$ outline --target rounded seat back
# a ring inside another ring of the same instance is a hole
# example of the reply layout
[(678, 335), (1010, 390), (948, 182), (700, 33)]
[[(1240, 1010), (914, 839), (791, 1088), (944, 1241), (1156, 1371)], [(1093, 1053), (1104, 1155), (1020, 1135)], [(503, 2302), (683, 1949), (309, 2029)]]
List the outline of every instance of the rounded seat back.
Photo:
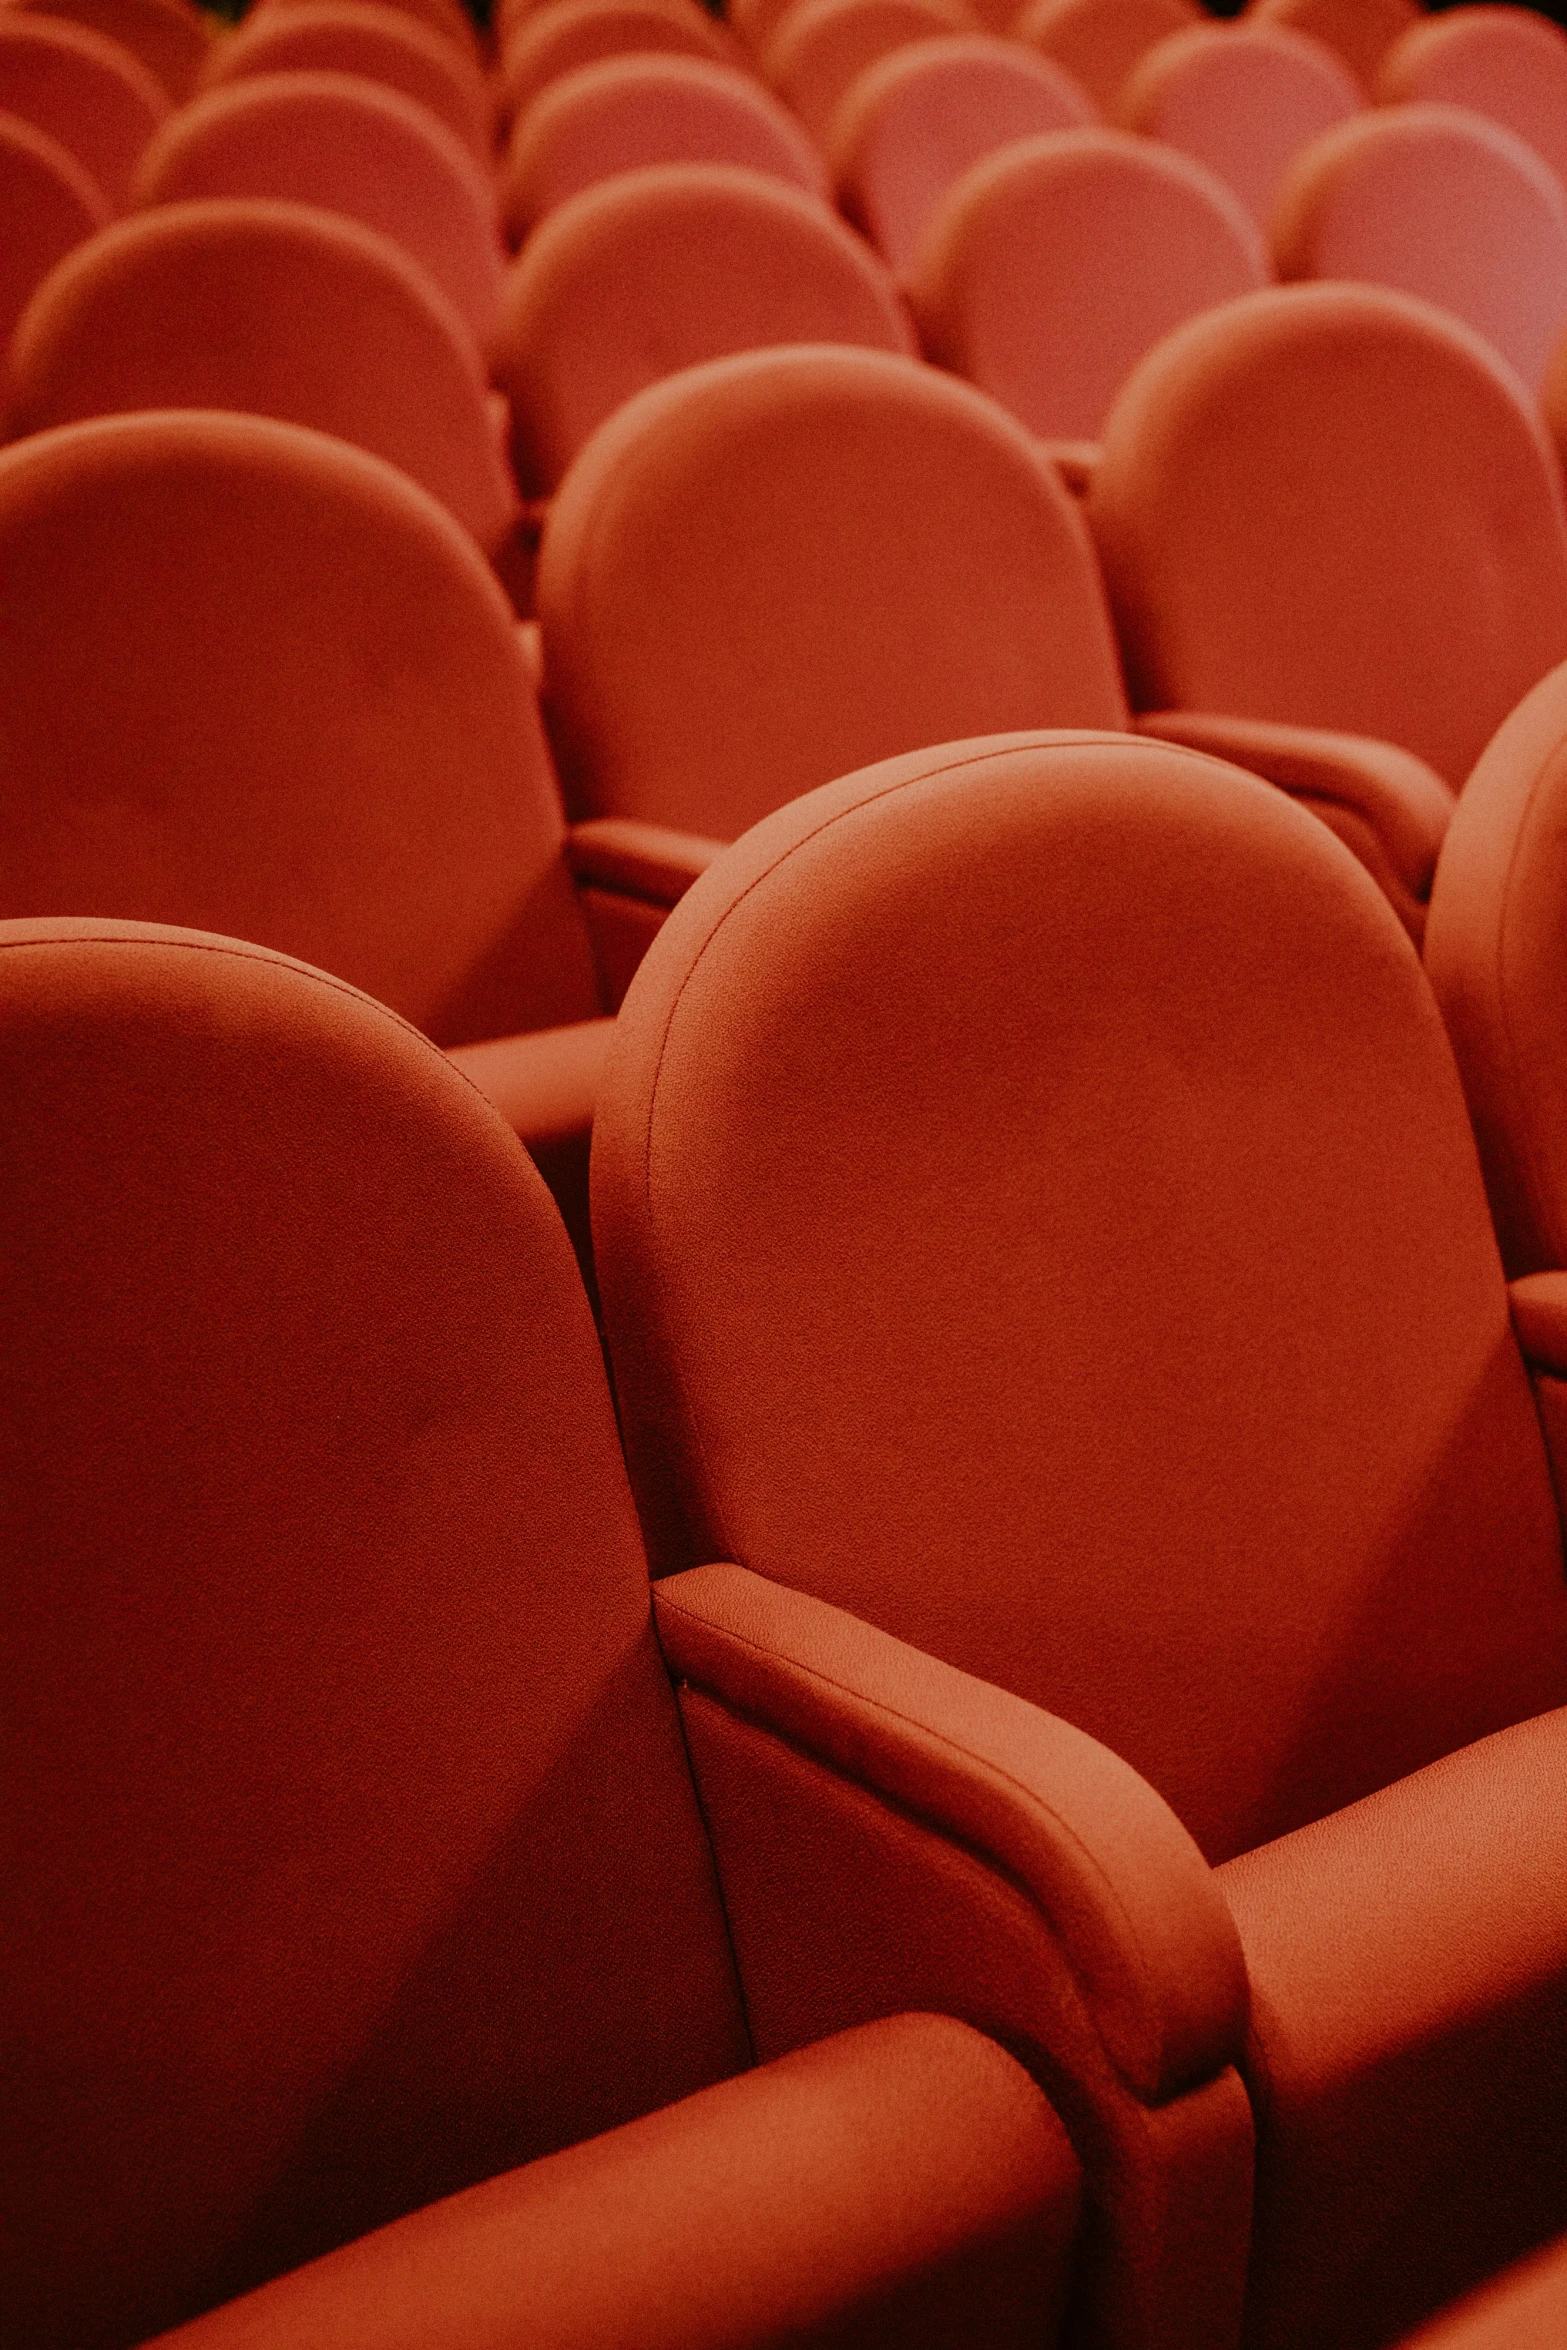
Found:
[(1563, 178), (1567, 178), (1567, 39), (1560, 27), (1530, 8), (1501, 5), (1462, 6), (1439, 16), (1415, 22), (1383, 56), (1375, 91), (1383, 103), (1436, 102), (1462, 106), (1498, 122), (1528, 143)]
[(1297, 156), (1278, 195), (1271, 229), (1275, 263), (1282, 278), (1358, 279), (1412, 294), (1452, 312), (1489, 340), (1537, 393), (1552, 349), (1567, 322), (1567, 191), (1536, 153), (1503, 127), (1453, 107), (1414, 105), (1370, 112), (1347, 121)]
[(765, 76), (804, 122), (814, 138), (830, 151), (835, 143), (834, 123), (839, 107), (859, 78), (880, 59), (910, 44), (964, 31), (967, 17), (957, 0), (797, 0), (774, 30), (761, 62)]
[(525, 20), (506, 44), (498, 73), (501, 111), (507, 122), (522, 114), (551, 82), (567, 73), (612, 56), (661, 53), (697, 57), (719, 65), (737, 61), (722, 31), (694, 0), (555, 0)]
[(1086, 90), (1104, 116), (1114, 119), (1122, 87), (1141, 57), (1160, 40), (1203, 20), (1192, 0), (1028, 0), (1011, 24), (1012, 35), (1059, 64)]
[(170, 110), (167, 94), (143, 64), (119, 44), (81, 25), (10, 7), (0, 14), (0, 111), (21, 117), (65, 148), (80, 163), (117, 212), (127, 204), (139, 158)]
[(619, 175), (561, 205), (539, 229), (510, 271), (491, 359), (492, 375), (510, 399), (518, 477), (535, 491), (551, 490), (599, 424), (645, 386), (705, 360), (765, 345), (838, 342), (894, 352), (913, 352), (912, 336), (892, 282), (867, 248), (816, 199), (770, 178), (720, 165), (670, 165)]
[(214, 928), (295, 954), (374, 994), (445, 1045), (593, 1016), (600, 1008), (582, 916), (562, 859), (563, 825), (515, 619), (482, 554), (441, 505), (383, 461), (316, 432), (250, 415), (184, 412), (105, 418), (34, 436), (0, 452), (0, 564), (9, 657), (0, 676), (0, 722), (7, 748), (0, 919), (53, 909)]
[(140, 60), (176, 105), (191, 94), (210, 48), (213, 23), (191, 0), (15, 0), (15, 5), (49, 16), (73, 21), (112, 40)]
[(1191, 322), (1151, 352), (1129, 378), (1108, 420), (1088, 510), (1110, 588), (1136, 706), (1206, 710), (1360, 732), (1413, 750), (1457, 789), (1508, 709), (1567, 652), (1567, 526), (1555, 453), (1517, 378), (1475, 334), (1426, 305), (1367, 286), (1274, 288)]
[(203, 80), (210, 89), (253, 75), (292, 71), (329, 71), (353, 74), (391, 87), (428, 108), (487, 168), (492, 158), (494, 122), (490, 97), (476, 65), (446, 38), (401, 8), (371, 0), (317, 0), (317, 4), (258, 11), (212, 53)]
[[(461, 0), (386, 0), (405, 15), (440, 34), (468, 61), (483, 66), (484, 58), (476, 23)], [(246, 21), (301, 6), (314, 6), (317, 0), (255, 0)]]
[(1225, 184), (1190, 158), (1120, 132), (1093, 129), (1058, 133), (1013, 145), (977, 164), (954, 185), (928, 225), (907, 290), (928, 355), (981, 386), (1035, 433), (1064, 440), (1095, 440), (1119, 388), (1140, 357), (1183, 320), (1265, 285), (1269, 270), (1255, 225)]
[(1422, 17), (1418, 0), (1250, 0), (1245, 12), (1247, 25), (1276, 26), (1304, 33), (1340, 55), (1368, 94), (1374, 89), (1384, 54)]
[(220, 197), (272, 197), (346, 214), (400, 244), (427, 270), (481, 343), (493, 324), (503, 264), (493, 192), (472, 154), (426, 107), (385, 85), (337, 72), (290, 72), (253, 76), (208, 92), (168, 122), (143, 155), (134, 193), (142, 206)]
[(107, 200), (88, 172), (63, 145), (21, 118), (0, 112), (0, 217), (6, 229), (0, 244), (0, 351), (4, 350), (32, 293), (66, 255), (107, 224), (111, 214)]
[(541, 552), (538, 594), (551, 729), (577, 813), (640, 817), (727, 840), (788, 799), (876, 757), (988, 728), (1046, 723), (1125, 724), (1117, 660), (1090, 548), (1075, 506), (1035, 443), (986, 398), (936, 371), (883, 353), (805, 347), (717, 360), (640, 394), (599, 430), (568, 474), (552, 509)]

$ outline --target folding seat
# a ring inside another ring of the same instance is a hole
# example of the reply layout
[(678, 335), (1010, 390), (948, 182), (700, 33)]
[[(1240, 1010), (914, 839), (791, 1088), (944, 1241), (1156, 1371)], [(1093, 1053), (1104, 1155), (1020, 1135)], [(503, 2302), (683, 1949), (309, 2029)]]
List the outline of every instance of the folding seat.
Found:
[(292, 72), (254, 76), (208, 92), (169, 121), (145, 152), (134, 187), (142, 207), (218, 197), (272, 197), (346, 214), (402, 246), (432, 277), (481, 344), (494, 324), (504, 260), (492, 186), (469, 149), (422, 105), (383, 84), (336, 72)]
[(738, 64), (738, 55), (722, 28), (693, 0), (552, 0), (552, 4), (526, 19), (505, 45), (498, 71), (499, 107), (507, 124), (524, 112), (552, 80), (609, 56), (662, 53), (698, 57), (717, 64)]
[(830, 150), (833, 144), (832, 127), (840, 103), (861, 75), (882, 58), (906, 46), (969, 29), (960, 0), (795, 0), (772, 34), (761, 61), (764, 76), (798, 114), (819, 144)]
[(209, 50), (212, 23), (191, 0), (13, 0), (16, 6), (76, 22), (113, 40), (140, 60), (176, 104), (190, 94)]
[(1161, 40), (1204, 19), (1194, 0), (1028, 0), (1010, 22), (1013, 35), (1064, 68), (1089, 94), (1103, 115), (1113, 118), (1122, 86), (1143, 54)]
[(8, 438), (114, 412), (168, 409), (233, 409), (283, 419), (353, 442), (397, 466), (440, 500), (491, 556), (501, 550), (518, 517), (518, 499), (506, 457), (504, 404), (489, 392), (477, 347), (439, 290), (398, 246), (341, 216), (258, 198), (165, 206), (119, 223), (56, 270), (30, 306), (10, 351), (6, 417)]
[[(700, 1681), (709, 1619), (738, 1647), (788, 1606), (828, 1601), (1072, 1724), (1131, 1764), (1192, 1834), (1238, 1930), (1250, 1992), (1236, 2084), (1215, 2044), (1134, 2142), (1081, 2065), (1053, 2093), (1083, 2158), (1088, 2196), (1121, 2175), (1119, 2270), (1133, 2296), (1173, 2211), (1234, 2222), (1234, 2268), (1164, 2269), (1149, 2328), (1166, 2342), (1370, 2350), (1567, 2223), (1567, 1602), (1558, 1506), (1453, 1060), (1419, 963), (1385, 902), (1327, 829), (1238, 770), (1180, 747), (1079, 733), (957, 741), (872, 767), (781, 809), (711, 867), (664, 927), (624, 1003), (601, 1090), (592, 1170), (595, 1244), (624, 1441), (655, 1574), (719, 1556), (665, 1655)], [(1076, 1921), (1126, 1987), (1128, 2036), (1163, 2028), (1165, 1967), (1192, 1984), (1199, 1962), (1173, 1903), (1158, 1937), (1127, 1934), (1106, 1891)], [(795, 1813), (775, 1820), (766, 1881), (817, 1884), (842, 1856)], [(1236, 2324), (1253, 2116), (1256, 2188), (1243, 2337)], [(706, 1811), (722, 1855), (765, 1794)], [(705, 1683), (741, 1717), (747, 1676), (737, 1662)], [(1062, 1780), (1060, 1832), (1097, 1830)]]
[[(441, 34), (469, 60), (483, 64), (484, 55), (480, 37), (474, 20), (461, 0), (387, 0), (389, 4)], [(247, 12), (247, 20), (298, 6), (316, 4), (316, 0), (254, 0), (254, 5)]]
[(55, 21), (17, 7), (0, 11), (0, 111), (20, 117), (64, 147), (80, 163), (117, 212), (126, 205), (138, 159), (171, 109), (162, 87), (131, 52), (96, 32), (64, 20)]
[(517, 122), (501, 175), (502, 222), (515, 245), (556, 205), (619, 172), (674, 162), (726, 164), (769, 175), (824, 199), (828, 192), (823, 162), (799, 125), (749, 74), (696, 57), (640, 55), (607, 59), (554, 80)]
[(1104, 418), (1125, 377), (1142, 355), (1183, 320), (1268, 284), (1268, 263), (1257, 227), (1225, 183), (1189, 157), (1125, 133), (1094, 127), (1015, 143), (972, 167), (948, 192), (928, 224), (906, 288), (927, 356), (980, 385), (1036, 434), (1070, 446), (1063, 452), (1078, 482), (1087, 480)]
[(7, 342), (33, 291), (67, 253), (105, 225), (111, 216), (108, 201), (82, 165), (57, 141), (19, 117), (0, 113), (0, 351)]
[(1567, 324), (1567, 190), (1533, 149), (1498, 124), (1450, 106), (1409, 105), (1371, 111), (1343, 123), (1297, 156), (1278, 194), (1271, 229), (1275, 265), (1281, 278), (1362, 279), (1436, 303), (1487, 337), (1537, 393), (1552, 349)]
[[(781, 2350), (800, 2343), (1053, 2345), (1071, 2275), (1078, 2165), (1035, 2080), (1056, 1942), (1043, 1918), (960, 1841), (962, 1812), (990, 1809), (1024, 1860), (1033, 1901), (1048, 1881), (1050, 1748), (1025, 1715), (861, 1632), (907, 1723), (857, 1707), (856, 1794), (904, 1843), (909, 1900), (884, 1967), (833, 1900), (729, 1891), (716, 1865), (653, 1624), (649, 1586), (596, 1338), (560, 1223), (516, 1143), (473, 1089), (400, 1020), (319, 971), (217, 935), (92, 919), (0, 928), (7, 1326), (3, 1380), (11, 1510), (4, 1642), (8, 2125), (4, 2163), (8, 2332), (36, 2350), (120, 2350), (172, 2325), (186, 2350), (531, 2343), (557, 2350)], [(1005, 2019), (1023, 2062), (947, 2010), (912, 2012), (941, 1978), (1025, 1953)], [(805, 1774), (830, 1818), (845, 1778), (800, 1757), (764, 1704), (750, 1736), (794, 1797)], [(912, 1840), (895, 1802), (916, 1737), (941, 1753), (931, 1825)], [(769, 2011), (765, 1965), (796, 1956), (814, 1969), (803, 2034)], [(785, 1678), (811, 1680), (813, 1624), (768, 1659)]]
[(549, 494), (593, 432), (635, 393), (696, 363), (767, 345), (834, 342), (912, 355), (914, 341), (893, 283), (876, 257), (821, 202), (774, 179), (721, 165), (675, 164), (619, 175), (567, 201), (546, 219), (508, 273), (490, 371), (510, 403), (516, 474), (526, 493)]
[(1159, 44), (1142, 58), (1121, 93), (1119, 118), (1126, 128), (1167, 143), (1194, 157), (1224, 180), (1266, 231), (1281, 176), (1297, 153), (1364, 107), (1366, 96), (1341, 58), (1320, 43), (1282, 27), (1250, 25), (1194, 27)]
[(1567, 40), (1558, 26), (1528, 7), (1462, 6), (1438, 17), (1416, 21), (1383, 56), (1375, 88), (1382, 103), (1439, 102), (1462, 106), (1499, 122), (1531, 145), (1561, 178), (1567, 178)]
[(1061, 68), (1013, 43), (985, 35), (957, 35), (900, 48), (870, 67), (847, 92), (833, 124), (833, 165), (841, 203), (901, 278), (911, 270), (926, 224), (943, 195), (970, 166), (1016, 140), (1087, 125), (1098, 119), (1092, 102)]
[(1555, 452), (1517, 377), (1477, 335), (1427, 305), (1370, 286), (1327, 285), (1270, 289), (1188, 323), (1135, 369), (1108, 418), (1087, 511), (1101, 555), (1140, 726), (1254, 765), (1253, 730), (1263, 721), (1281, 754), (1294, 727), (1332, 730), (1355, 764), (1313, 786), (1319, 811), (1368, 862), (1418, 937), (1451, 801), (1502, 718), (1539, 677), (1567, 655), (1567, 525)]
[(1250, 0), (1244, 12), (1247, 25), (1279, 26), (1307, 34), (1340, 55), (1369, 93), (1374, 90), (1383, 58), (1394, 43), (1422, 17), (1418, 0)]
[(320, 0), (320, 4), (263, 11), (249, 18), (237, 32), (214, 49), (203, 80), (209, 89), (256, 74), (324, 70), (355, 74), (404, 92), (436, 116), (488, 167), (494, 144), (493, 106), (475, 60), (456, 49), (452, 42), (398, 7), (377, 5), (374, 0)]
[(1567, 2336), (1567, 2244), (1562, 2244), (1508, 2272), (1412, 2337), (1405, 2350), (1555, 2350)]

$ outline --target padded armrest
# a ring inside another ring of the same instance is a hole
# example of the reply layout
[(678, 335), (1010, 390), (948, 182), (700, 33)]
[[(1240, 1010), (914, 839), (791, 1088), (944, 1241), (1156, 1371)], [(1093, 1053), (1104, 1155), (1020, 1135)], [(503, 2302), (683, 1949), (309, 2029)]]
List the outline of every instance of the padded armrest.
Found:
[(1022, 2350), (1054, 2341), (1070, 2279), (1079, 2194), (1079, 2170), (1046, 2100), (1004, 2051), (951, 2019), (907, 2015), (837, 2037), (412, 2215), (159, 2339), (183, 2350), (519, 2350), (752, 2350), (819, 2339), (942, 2342), (961, 2338), (940, 2322), (955, 2300), (976, 2341)]
[(1514, 1330), (1530, 1372), (1567, 1380), (1567, 1271), (1552, 1271), (1522, 1277), (1509, 1284), (1508, 1295)]
[(628, 895), (652, 904), (671, 909), (726, 845), (710, 838), (682, 833), (658, 825), (630, 819), (600, 818), (575, 824), (569, 832), (568, 849), (572, 870), (578, 882)]

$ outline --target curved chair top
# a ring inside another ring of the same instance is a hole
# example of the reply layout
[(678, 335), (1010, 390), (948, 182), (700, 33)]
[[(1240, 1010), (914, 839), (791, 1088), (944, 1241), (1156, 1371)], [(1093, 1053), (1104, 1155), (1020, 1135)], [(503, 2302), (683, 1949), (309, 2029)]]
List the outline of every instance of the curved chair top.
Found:
[[(483, 63), (481, 44), (475, 22), (461, 0), (386, 0), (406, 14), (442, 35), (466, 58), (475, 63)], [(255, 0), (247, 19), (303, 5), (314, 5), (316, 0)]]
[(1567, 37), (1557, 25), (1528, 7), (1463, 6), (1436, 17), (1416, 21), (1383, 56), (1375, 92), (1384, 103), (1441, 102), (1463, 106), (1499, 122), (1529, 143), (1561, 177), (1567, 177)]
[(83, 165), (56, 140), (19, 117), (0, 112), (0, 217), (6, 221), (6, 236), (0, 244), (0, 351), (4, 351), (32, 293), (72, 249), (106, 226), (112, 214), (106, 197)]
[(13, 0), (16, 6), (75, 22), (108, 37), (138, 58), (176, 104), (186, 98), (194, 87), (212, 41), (212, 20), (188, 0)]
[(127, 204), (140, 156), (171, 111), (163, 86), (129, 50), (98, 32), (65, 20), (56, 20), (19, 8), (0, 10), (0, 109), (32, 123), (75, 156), (117, 212)]
[(1382, 59), (1391, 47), (1421, 16), (1418, 0), (1250, 0), (1245, 12), (1245, 23), (1283, 27), (1307, 34), (1340, 55), (1369, 94), (1375, 88)]
[(825, 152), (835, 146), (835, 116), (860, 77), (879, 60), (907, 45), (969, 30), (966, 12), (957, 0), (797, 0), (772, 33), (762, 59), (763, 74), (799, 116)]
[(204, 87), (216, 87), (244, 77), (287, 71), (332, 71), (356, 74), (398, 90), (429, 108), (488, 168), (494, 149), (493, 102), (475, 63), (446, 38), (399, 6), (378, 4), (378, 0), (302, 0), (300, 5), (262, 10), (249, 17), (232, 36), (214, 47), (203, 78)]
[(1028, 0), (1011, 22), (1012, 35), (1057, 62), (1087, 91), (1105, 117), (1114, 117), (1122, 88), (1137, 62), (1155, 43), (1204, 19), (1194, 0)]
[(719, 64), (736, 64), (738, 57), (721, 27), (693, 0), (552, 0), (552, 4), (523, 20), (504, 48), (498, 74), (501, 111), (508, 122), (525, 112), (543, 90), (558, 77), (611, 56), (664, 53), (698, 57)]

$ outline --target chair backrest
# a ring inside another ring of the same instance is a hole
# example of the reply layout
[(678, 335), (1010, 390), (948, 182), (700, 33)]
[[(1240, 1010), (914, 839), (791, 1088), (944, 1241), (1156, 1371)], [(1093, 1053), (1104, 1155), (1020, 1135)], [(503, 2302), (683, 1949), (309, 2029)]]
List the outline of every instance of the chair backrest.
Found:
[(190, 0), (13, 0), (16, 6), (76, 22), (113, 40), (140, 60), (176, 104), (190, 95), (205, 60), (213, 34), (212, 21)]
[(1036, 433), (1066, 440), (1095, 440), (1122, 382), (1142, 355), (1185, 319), (1264, 286), (1269, 278), (1265, 251), (1254, 222), (1224, 183), (1191, 158), (1123, 132), (1087, 128), (1014, 144), (974, 166), (954, 185), (929, 224), (907, 289), (927, 354), (981, 386)]
[(77, 159), (57, 141), (19, 117), (0, 112), (0, 351), (4, 350), (31, 295), (66, 254), (109, 223), (110, 207), (103, 193)]
[(868, 69), (848, 91), (833, 123), (833, 161), (841, 202), (901, 277), (911, 269), (930, 216), (955, 181), (982, 158), (1019, 139), (1090, 124), (1097, 119), (1094, 104), (1063, 69), (1013, 43), (986, 35), (956, 35), (901, 47)]
[(512, 242), (521, 243), (537, 221), (566, 199), (618, 173), (668, 163), (715, 163), (761, 172), (824, 199), (828, 193), (826, 167), (802, 129), (755, 79), (734, 67), (688, 56), (633, 54), (588, 65), (549, 84), (517, 123), (501, 176), (503, 223)]
[(718, 64), (738, 64), (738, 56), (723, 32), (694, 0), (553, 0), (553, 4), (526, 18), (504, 48), (498, 76), (499, 104), (506, 122), (522, 114), (551, 82), (567, 73), (612, 56), (661, 53), (699, 57)]
[(1562, 177), (1567, 179), (1567, 38), (1560, 27), (1528, 7), (1462, 6), (1442, 15), (1415, 22), (1382, 57), (1375, 93), (1384, 103), (1437, 102), (1463, 106), (1497, 121), (1526, 141)]
[(445, 1045), (587, 1017), (600, 1009), (582, 917), (562, 859), (563, 825), (514, 615), (478, 548), (442, 507), (393, 467), (338, 440), (253, 415), (183, 412), (107, 418), (38, 435), (0, 452), (0, 562), (8, 658), (0, 674), (0, 733), (7, 744), (0, 919), (56, 911), (175, 921), (259, 940), (363, 986)]
[(217, 199), (158, 208), (120, 223), (79, 251), (42, 288), (10, 350), (6, 424), (10, 437), (98, 415), (156, 409), (235, 409), (305, 425), (367, 448), (419, 481), (493, 554), (516, 521), (517, 503), (478, 349), (444, 295), (399, 246), (343, 216), (263, 199)]
[(711, 1554), (816, 1593), (1088, 1729), (1152, 1780), (1215, 1861), (1286, 1831), (1567, 1694), (1567, 1599), (1556, 1508), (1456, 1072), (1417, 958), (1378, 889), (1326, 828), (1256, 778), (1172, 746), (1074, 735), (955, 743), (866, 770), (777, 814), (710, 870), (665, 925), (627, 997), (600, 1093), (594, 1149), (595, 1242), (624, 1436), (656, 1570)]
[(1513, 1275), (1567, 1267), (1567, 856), (1567, 666), (1549, 672), (1503, 723), (1465, 785), (1438, 864), (1425, 943), (1427, 968), (1449, 1029), (1476, 1129), (1504, 1259)]
[(1196, 26), (1155, 45), (1134, 70), (1121, 94), (1120, 119), (1126, 128), (1172, 145), (1203, 163), (1231, 188), (1266, 231), (1281, 178), (1298, 152), (1364, 107), (1365, 93), (1341, 58), (1318, 42), (1281, 26)]
[(130, 52), (98, 32), (64, 20), (53, 20), (19, 8), (0, 10), (0, 111), (21, 117), (52, 138), (77, 159), (117, 212), (127, 203), (138, 160), (170, 110), (167, 94), (149, 71)]
[(1160, 40), (1203, 20), (1194, 0), (1029, 0), (1011, 22), (1013, 35), (1064, 67), (1089, 94), (1103, 115), (1114, 118), (1121, 89), (1140, 58)]
[(1415, 751), (1457, 789), (1508, 709), (1567, 652), (1567, 525), (1555, 452), (1518, 379), (1478, 336), (1425, 304), (1368, 286), (1274, 288), (1191, 322), (1151, 352), (1130, 377), (1107, 422), (1088, 512), (1105, 566), (1136, 706), (1203, 709), (1361, 732)]
[(1567, 323), (1567, 190), (1533, 149), (1501, 126), (1453, 106), (1408, 105), (1371, 111), (1343, 123), (1296, 157), (1279, 193), (1271, 228), (1275, 264), (1282, 278), (1352, 279), (1384, 285), (1435, 303), (1483, 334), (1517, 370), (1531, 393), (1538, 392), (1550, 353)]
[(567, 201), (544, 222), (510, 270), (491, 356), (491, 374), (510, 402), (518, 479), (535, 492), (552, 490), (592, 433), (632, 395), (678, 371), (733, 352), (780, 344), (839, 343), (912, 354), (913, 336), (890, 277), (868, 248), (814, 197), (758, 174), (721, 165), (675, 164), (619, 175)]
[(3, 1350), (7, 1603), (1, 1652), (8, 1854), (0, 1903), (7, 1958), (6, 2329), (38, 2350), (129, 2344), (433, 2198), (631, 2118), (745, 2065), (743, 2029), (713, 1873), (649, 1619), (646, 1572), (596, 1343), (571, 1251), (539, 1176), (482, 1096), (405, 1024), (325, 975), (224, 937), (93, 920), (0, 925), (6, 1323), (27, 1341)]
[(998, 726), (1126, 723), (1117, 659), (1090, 547), (1076, 507), (1036, 443), (988, 399), (934, 369), (878, 353), (808, 347), (718, 360), (639, 395), (596, 433), (563, 483), (544, 534), (537, 590), (550, 724), (576, 812), (641, 817), (727, 840), (785, 801), (870, 759)]
[(1342, 57), (1368, 93), (1375, 88), (1381, 61), (1393, 44), (1422, 17), (1418, 0), (1250, 0), (1244, 14), (1247, 24), (1283, 27), (1307, 34)]
[[(387, 0), (406, 14), (439, 33), (471, 62), (484, 63), (483, 49), (474, 19), (460, 0)], [(316, 0), (255, 0), (248, 16), (253, 18), (295, 7), (314, 5)]]
[(830, 151), (836, 142), (835, 116), (860, 76), (884, 57), (912, 44), (968, 30), (965, 12), (957, 0), (796, 0), (771, 37), (761, 63), (765, 76), (806, 124), (813, 136)]
[(343, 213), (399, 243), (429, 272), (481, 344), (494, 322), (503, 264), (493, 189), (469, 149), (422, 105), (383, 84), (336, 72), (291, 72), (251, 77), (208, 92), (169, 121), (145, 151), (136, 182), (136, 200), (143, 206), (218, 197), (273, 197)]
[(440, 34), (396, 5), (377, 5), (377, 0), (319, 0), (315, 3), (262, 11), (247, 19), (236, 33), (213, 49), (203, 78), (205, 87), (216, 87), (245, 77), (289, 71), (332, 71), (359, 75), (400, 91), (424, 105), (488, 167), (494, 144), (493, 104), (476, 63)]

